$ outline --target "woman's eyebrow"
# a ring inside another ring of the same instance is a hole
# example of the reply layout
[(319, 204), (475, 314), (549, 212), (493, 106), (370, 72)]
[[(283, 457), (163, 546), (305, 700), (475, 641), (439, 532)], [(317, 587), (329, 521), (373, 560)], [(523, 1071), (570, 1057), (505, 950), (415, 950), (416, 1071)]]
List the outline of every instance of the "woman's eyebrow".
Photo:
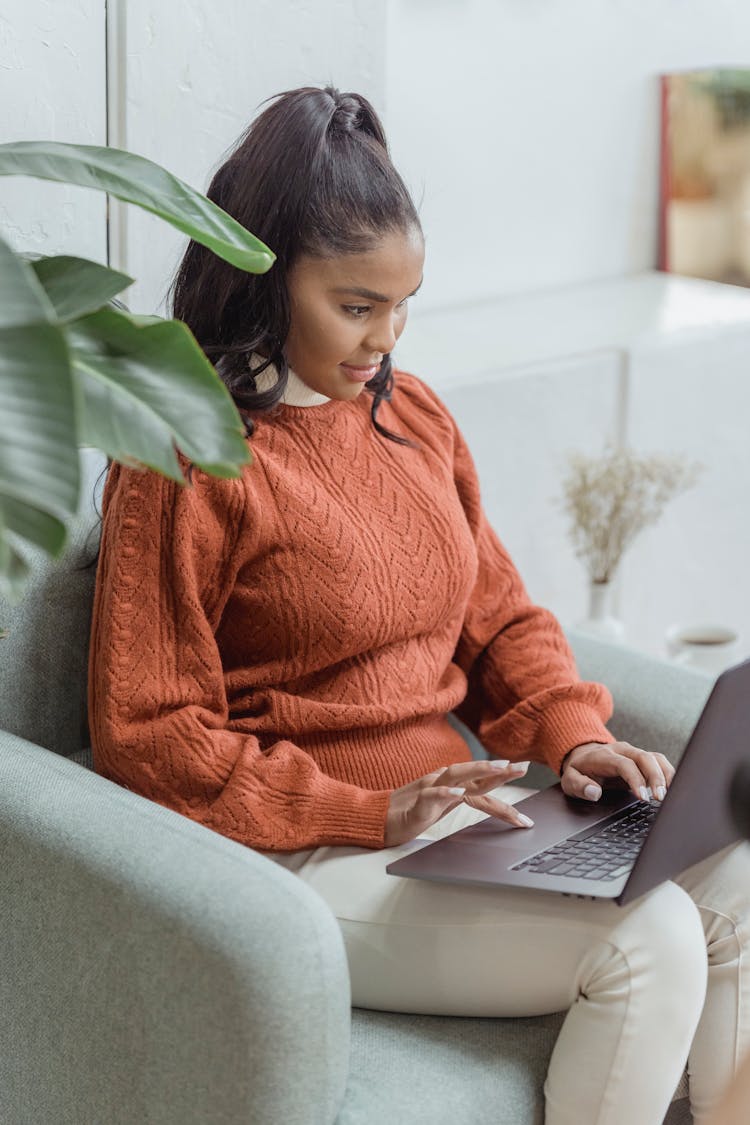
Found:
[[(332, 291), (336, 293), (355, 295), (370, 300), (383, 303), (388, 303), (391, 299), (387, 296), (363, 287), (350, 286), (337, 287)], [(415, 296), (422, 284), (421, 280), (419, 284), (408, 296)]]

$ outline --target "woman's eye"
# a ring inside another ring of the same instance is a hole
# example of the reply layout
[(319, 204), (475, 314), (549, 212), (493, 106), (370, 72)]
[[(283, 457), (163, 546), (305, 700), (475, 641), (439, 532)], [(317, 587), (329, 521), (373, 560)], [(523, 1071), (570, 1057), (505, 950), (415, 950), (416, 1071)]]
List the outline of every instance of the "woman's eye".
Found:
[(342, 306), (346, 312), (355, 317), (361, 317), (370, 311), (371, 306), (347, 305)]

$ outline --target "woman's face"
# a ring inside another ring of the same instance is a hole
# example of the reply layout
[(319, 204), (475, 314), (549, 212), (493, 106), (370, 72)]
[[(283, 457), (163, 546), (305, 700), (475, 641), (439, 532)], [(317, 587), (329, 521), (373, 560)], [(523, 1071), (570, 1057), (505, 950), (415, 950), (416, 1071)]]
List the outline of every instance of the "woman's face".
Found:
[(420, 231), (386, 233), (372, 250), (330, 258), (301, 256), (287, 274), (291, 309), (291, 324), (285, 350), (290, 367), (308, 387), (330, 398), (348, 400), (358, 397), (365, 383), (374, 377), (385, 354), (391, 352), (406, 323), (408, 299), (421, 285), (424, 256), (424, 245)]

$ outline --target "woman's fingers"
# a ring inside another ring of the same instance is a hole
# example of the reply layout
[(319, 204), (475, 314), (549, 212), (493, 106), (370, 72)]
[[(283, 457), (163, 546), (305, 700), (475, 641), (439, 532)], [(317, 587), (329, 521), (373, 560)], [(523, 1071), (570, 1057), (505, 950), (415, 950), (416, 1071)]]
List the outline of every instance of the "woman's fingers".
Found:
[(602, 790), (601, 785), (591, 777), (568, 764), (561, 779), (561, 786), (564, 793), (569, 796), (582, 798), (591, 801), (597, 801), (601, 796)]
[(654, 797), (658, 800), (663, 800), (675, 771), (664, 755), (645, 751), (623, 742), (606, 744), (593, 744), (580, 748), (583, 752), (572, 755), (563, 773), (562, 788), (569, 795), (595, 801), (601, 797), (602, 782), (607, 779), (617, 778), (623, 780), (636, 798), (644, 800)]
[(675, 774), (675, 768), (666, 756), (658, 752), (654, 752), (653, 756), (658, 760), (662, 770), (667, 788), (670, 786)]
[(665, 756), (659, 753), (643, 751), (626, 743), (620, 743), (623, 755), (630, 756), (636, 762), (645, 780), (646, 786), (651, 789), (654, 797), (658, 800), (663, 800), (667, 789), (675, 773), (674, 768)]
[(512, 763), (507, 767), (501, 770), (493, 770), (488, 774), (477, 777), (473, 780), (466, 779), (463, 783), (467, 791), (467, 797), (483, 795), (512, 781), (524, 777), (527, 771), (529, 763)]
[(421, 785), (415, 788), (415, 783), (411, 783), (391, 793), (389, 807), (386, 817), (384, 843), (387, 848), (413, 839), (461, 803), (465, 793), (464, 787)]
[(565, 769), (562, 781), (563, 791), (572, 796), (577, 796), (589, 800), (598, 800), (601, 795), (601, 783), (603, 779), (621, 778), (637, 799), (646, 799), (646, 780), (633, 759), (616, 750), (610, 745), (590, 752), (575, 759), (575, 764), (571, 761)]
[(464, 803), (480, 811), (502, 820), (516, 827), (527, 828), (533, 826), (533, 820), (518, 810), (511, 804), (500, 801), (491, 796), (485, 795), (464, 797)]
[(524, 776), (529, 766), (528, 762), (511, 763), (506, 760), (474, 761), (454, 764), (443, 771), (439, 779), (439, 785), (464, 786), (470, 793), (480, 793), (488, 791), (509, 781)]
[(624, 757), (630, 759), (636, 765), (643, 780), (642, 788), (646, 790), (645, 796), (639, 789), (638, 795), (646, 799), (651, 796), (660, 801), (664, 799), (668, 787), (674, 775), (674, 769), (664, 755), (653, 752), (648, 752), (623, 742), (613, 743), (613, 748)]
[(523, 776), (528, 768), (528, 762), (512, 764), (506, 761), (479, 761), (473, 760), (434, 771), (392, 792), (386, 820), (385, 845), (390, 846), (413, 839), (464, 801), (493, 815), (500, 815), (516, 826), (527, 826), (522, 818), (512, 810), (512, 806), (493, 800), (486, 806), (474, 802), (489, 800), (483, 795), (508, 781)]
[(660, 801), (664, 799), (666, 792), (667, 780), (663, 770), (655, 755), (643, 751), (639, 751), (634, 759), (637, 763), (641, 773), (645, 778), (647, 790), (651, 790), (651, 795)]

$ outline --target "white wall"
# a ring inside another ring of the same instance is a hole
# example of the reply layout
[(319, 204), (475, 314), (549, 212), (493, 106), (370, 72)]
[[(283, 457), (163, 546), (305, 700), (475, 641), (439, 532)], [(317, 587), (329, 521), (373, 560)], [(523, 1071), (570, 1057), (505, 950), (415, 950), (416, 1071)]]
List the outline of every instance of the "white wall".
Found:
[[(51, 140), (102, 145), (106, 143), (104, 0), (58, 0), (54, 2), (4, 0), (0, 12), (0, 142), (27, 140)], [(12, 176), (0, 178), (0, 231), (15, 248), (41, 255), (68, 253), (106, 261), (106, 199), (100, 192)]]
[[(151, 158), (203, 191), (223, 154), (245, 128), (265, 98), (294, 86), (333, 84), (365, 93), (382, 113), (385, 94), (386, 0), (219, 0), (216, 4), (195, 0), (164, 4), (154, 0), (110, 0), (110, 116), (114, 129), (109, 143)], [(104, 0), (4, 0), (0, 16), (0, 141), (44, 139), (104, 145), (107, 137), (107, 89)], [(100, 193), (21, 178), (0, 178), (0, 229), (16, 248), (47, 254), (67, 252), (106, 261), (106, 197)], [(123, 238), (113, 238), (112, 263), (138, 279), (124, 296), (134, 311), (163, 313), (162, 298), (186, 239), (153, 216), (113, 201), (112, 215), (123, 220)]]
[(705, 467), (695, 487), (670, 504), (660, 525), (646, 532), (626, 555), (622, 578), (623, 589), (622, 614), (640, 645), (657, 651), (670, 624), (712, 621), (736, 628), (741, 633), (741, 656), (750, 656), (750, 378), (750, 329), (665, 350), (651, 348), (634, 357), (630, 386), (629, 427), (640, 448), (687, 451)]
[(520, 571), (532, 599), (551, 608), (567, 626), (586, 616), (586, 582), (584, 572), (568, 543), (567, 519), (558, 503), (567, 452), (581, 447), (581, 433), (589, 435), (590, 448), (616, 439), (621, 388), (621, 363), (619, 355), (596, 355), (552, 362), (515, 372), (492, 373), (438, 390), (466, 437), (476, 465), (486, 513)]
[[(385, 89), (385, 0), (223, 0), (216, 6), (200, 0), (168, 4), (155, 0), (129, 0), (127, 15), (126, 44), (127, 60), (126, 147), (156, 161), (201, 190), (205, 190), (222, 157), (254, 116), (262, 100), (296, 86), (333, 84), (365, 94), (382, 113)], [(133, 311), (164, 313), (160, 303), (186, 241), (147, 213), (128, 209), (127, 269), (139, 282), (129, 290), (128, 301)]]
[(393, 156), (418, 199), (423, 196), (422, 213), (428, 240), (428, 273), (418, 301), (425, 308), (637, 272), (656, 264), (659, 99), (657, 77), (663, 71), (711, 65), (746, 65), (750, 38), (750, 5), (736, 0), (390, 0), (387, 63), (387, 120)]

